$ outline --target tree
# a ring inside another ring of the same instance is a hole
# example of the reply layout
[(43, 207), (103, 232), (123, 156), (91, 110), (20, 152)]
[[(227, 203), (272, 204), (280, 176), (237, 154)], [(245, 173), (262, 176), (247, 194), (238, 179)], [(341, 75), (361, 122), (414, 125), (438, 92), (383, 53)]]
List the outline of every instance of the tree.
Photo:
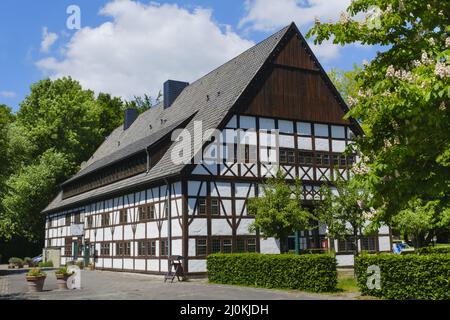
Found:
[(146, 94), (143, 95), (145, 96), (135, 96), (133, 100), (126, 102), (126, 108), (130, 108), (137, 109), (139, 113), (140, 114), (150, 109), (154, 106), (160, 103), (162, 95), (162, 94), (163, 93), (159, 92), (157, 97), (154, 102), (152, 97)]
[(323, 184), (320, 190), (320, 201), (316, 201), (315, 206), (315, 213), (318, 219), (326, 225), (328, 236), (333, 239), (344, 239), (350, 236), (353, 237), (354, 252), (355, 256), (358, 255), (358, 238), (366, 224), (371, 219), (370, 210), (368, 206), (369, 195), (367, 191), (356, 178), (345, 181), (339, 176), (334, 183), (336, 190), (335, 194), (329, 186)]
[(439, 231), (450, 231), (450, 210), (439, 211), (440, 206), (439, 201), (429, 201), (427, 202), (420, 199), (415, 199), (410, 202), (407, 208), (401, 211), (393, 219), (393, 227), (402, 233), (405, 238), (411, 237), (415, 247), (420, 247), (425, 246), (430, 243), (433, 237), (437, 235)]
[(328, 75), (339, 92), (345, 101), (349, 104), (349, 98), (357, 96), (360, 86), (358, 81), (357, 76), (361, 71), (361, 67), (360, 67), (355, 64), (353, 66), (353, 70), (345, 71), (340, 69), (334, 68), (329, 71)]
[(293, 234), (295, 231), (308, 229), (311, 221), (314, 217), (307, 209), (303, 208), (301, 198), (303, 191), (300, 180), (296, 179), (294, 185), (290, 185), (286, 182), (284, 173), (280, 170), (278, 170), (275, 178), (268, 179), (266, 184), (261, 185), (262, 191), (262, 195), (256, 198), (249, 199), (248, 204), (248, 212), (255, 216), (255, 220), (248, 229), (252, 232), (260, 230), (264, 238), (274, 237), (280, 240), (280, 249), (281, 253), (287, 252), (287, 237)]
[(45, 220), (40, 211), (47, 206), (57, 192), (58, 184), (64, 180), (71, 165), (65, 155), (52, 149), (48, 149), (32, 164), (27, 166), (10, 176), (6, 183), (6, 190), (5, 194), (2, 198), (2, 204), (3, 210), (0, 221), (0, 235), (6, 239), (10, 239), (15, 236), (19, 235), (34, 241), (42, 239), (44, 235), (43, 230)]
[(411, 200), (419, 198), (426, 202), (438, 200), (440, 208), (435, 208), (441, 213), (449, 208), (450, 190), (450, 125), (450, 115), (448, 103), (450, 97), (449, 82), (450, 73), (449, 58), (450, 49), (449, 24), (450, 1), (360, 0), (355, 0), (349, 6), (346, 13), (342, 13), (340, 21), (335, 23), (323, 23), (317, 21), (306, 37), (315, 37), (314, 42), (319, 44), (328, 39), (332, 39), (333, 43), (342, 45), (352, 43), (382, 46), (383, 50), (357, 74), (357, 80), (360, 85), (360, 89), (357, 95), (347, 99), (351, 108), (347, 115), (360, 120), (366, 135), (357, 141), (357, 148), (361, 154), (367, 170), (361, 173), (373, 195), (372, 204), (377, 210), (376, 220), (390, 224), (393, 216), (408, 206)]
[[(58, 192), (57, 186), (77, 171), (81, 162), (87, 160), (110, 133), (123, 122), (124, 104), (120, 98), (114, 98), (107, 94), (100, 94), (96, 100), (92, 91), (83, 89), (78, 82), (68, 77), (56, 80), (44, 79), (31, 86), (31, 92), (20, 105), (15, 121), (6, 127), (6, 148), (0, 140), (0, 148), (7, 151), (0, 154), (10, 159), (7, 173), (1, 185), (5, 189), (0, 194), (0, 238), (9, 238), (17, 236), (24, 236), (30, 240), (35, 241), (43, 236), (43, 218), (40, 213)], [(5, 136), (0, 132), (0, 137)]]
[[(4, 193), (4, 183), (8, 176), (11, 170), (11, 158), (9, 157), (8, 146), (8, 131), (10, 126), (14, 119), (13, 115), (10, 108), (6, 105), (0, 104), (0, 194)], [(0, 205), (0, 215), (2, 211), (1, 204)]]

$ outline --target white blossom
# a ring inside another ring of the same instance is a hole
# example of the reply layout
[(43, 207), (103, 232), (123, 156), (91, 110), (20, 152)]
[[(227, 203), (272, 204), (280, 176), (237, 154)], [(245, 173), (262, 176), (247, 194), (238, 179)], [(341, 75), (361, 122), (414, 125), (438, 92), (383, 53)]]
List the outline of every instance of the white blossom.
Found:
[(431, 39), (428, 39), (429, 44), (432, 46), (434, 46), (436, 43), (434, 38), (429, 38)]
[(342, 12), (340, 16), (340, 23), (342, 24), (346, 24), (350, 22), (351, 22), (351, 20), (349, 14), (345, 12)]
[(412, 65), (415, 67), (420, 67), (422, 65), (421, 61), (417, 60), (413, 60)]
[(317, 15), (316, 17), (315, 15), (314, 20), (316, 24), (320, 24), (320, 19)]
[(435, 73), (438, 77), (443, 78), (449, 77), (450, 75), (450, 67), (441, 62), (437, 62), (435, 66)]
[(389, 78), (390, 78), (394, 77), (395, 73), (395, 70), (393, 66), (391, 64), (387, 69), (386, 73), (386, 77)]
[(450, 37), (447, 37), (445, 41), (445, 46), (448, 48), (450, 48)]
[(426, 65), (433, 63), (433, 60), (429, 58), (426, 52), (422, 52), (421, 58), (421, 62)]

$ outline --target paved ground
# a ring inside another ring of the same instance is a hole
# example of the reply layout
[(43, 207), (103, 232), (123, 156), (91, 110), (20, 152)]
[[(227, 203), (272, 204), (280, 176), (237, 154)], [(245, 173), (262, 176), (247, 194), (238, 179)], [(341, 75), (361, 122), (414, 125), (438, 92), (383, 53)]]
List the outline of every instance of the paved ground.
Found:
[(58, 291), (54, 271), (47, 271), (47, 277), (44, 287), (44, 292), (31, 294), (27, 292), (27, 285), (24, 272), (0, 276), (0, 299), (40, 299), (47, 300), (86, 299), (90, 300), (129, 299), (143, 300), (148, 299), (170, 299), (181, 300), (185, 299), (200, 300), (216, 299), (221, 300), (253, 300), (260, 299), (265, 300), (290, 299), (301, 300), (324, 299), (352, 299), (357, 298), (358, 294), (337, 294), (325, 295), (292, 291), (263, 289), (235, 286), (209, 284), (205, 279), (195, 279), (185, 282), (164, 283), (163, 278), (159, 276), (101, 271), (92, 271), (82, 270), (82, 290)]

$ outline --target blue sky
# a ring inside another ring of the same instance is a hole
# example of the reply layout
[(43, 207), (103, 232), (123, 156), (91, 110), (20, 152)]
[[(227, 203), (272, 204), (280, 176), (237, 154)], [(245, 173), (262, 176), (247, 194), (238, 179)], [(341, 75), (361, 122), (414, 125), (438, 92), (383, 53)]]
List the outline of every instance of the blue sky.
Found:
[[(129, 99), (135, 95), (146, 93), (153, 95), (157, 93), (164, 79), (171, 78), (192, 81), (293, 21), (297, 23), (302, 32), (306, 33), (316, 16), (324, 21), (339, 19), (339, 13), (344, 10), (350, 0), (247, 0), (209, 1), (205, 0), (165, 1), (160, 2), (121, 0), (44, 0), (36, 1), (14, 0), (1, 0), (0, 5), (0, 102), (8, 105), (17, 111), (19, 103), (29, 92), (30, 84), (47, 77), (55, 78), (69, 75), (80, 81), (84, 87), (99, 92), (107, 92)], [(333, 68), (350, 69), (354, 63), (361, 64), (363, 60), (371, 60), (375, 53), (375, 48), (357, 45), (341, 47), (328, 44), (312, 48), (326, 70)], [(81, 30), (70, 30), (65, 26), (69, 15), (65, 12), (69, 5), (77, 5), (81, 11)]]

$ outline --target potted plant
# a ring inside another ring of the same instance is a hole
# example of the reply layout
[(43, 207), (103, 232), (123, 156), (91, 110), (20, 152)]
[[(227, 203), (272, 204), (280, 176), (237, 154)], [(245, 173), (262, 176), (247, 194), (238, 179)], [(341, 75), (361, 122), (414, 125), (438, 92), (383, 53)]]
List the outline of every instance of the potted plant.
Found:
[(81, 271), (84, 267), (84, 262), (81, 260), (77, 260), (79, 261), (76, 261), (75, 265), (79, 267)]
[(39, 268), (33, 268), (26, 274), (26, 278), (28, 285), (29, 291), (32, 292), (42, 292), (44, 284), (46, 277), (46, 273), (40, 270), (42, 269)]
[(23, 260), (21, 258), (15, 257), (11, 257), (9, 260), (9, 268), (19, 268), (19, 269), (23, 267)]
[(94, 264), (93, 263), (89, 263), (88, 266), (89, 270), (92, 271), (94, 270)]
[(74, 273), (69, 273), (67, 269), (67, 267), (62, 267), (55, 271), (55, 275), (57, 280), (58, 289), (63, 290), (67, 289), (67, 282), (68, 278)]

